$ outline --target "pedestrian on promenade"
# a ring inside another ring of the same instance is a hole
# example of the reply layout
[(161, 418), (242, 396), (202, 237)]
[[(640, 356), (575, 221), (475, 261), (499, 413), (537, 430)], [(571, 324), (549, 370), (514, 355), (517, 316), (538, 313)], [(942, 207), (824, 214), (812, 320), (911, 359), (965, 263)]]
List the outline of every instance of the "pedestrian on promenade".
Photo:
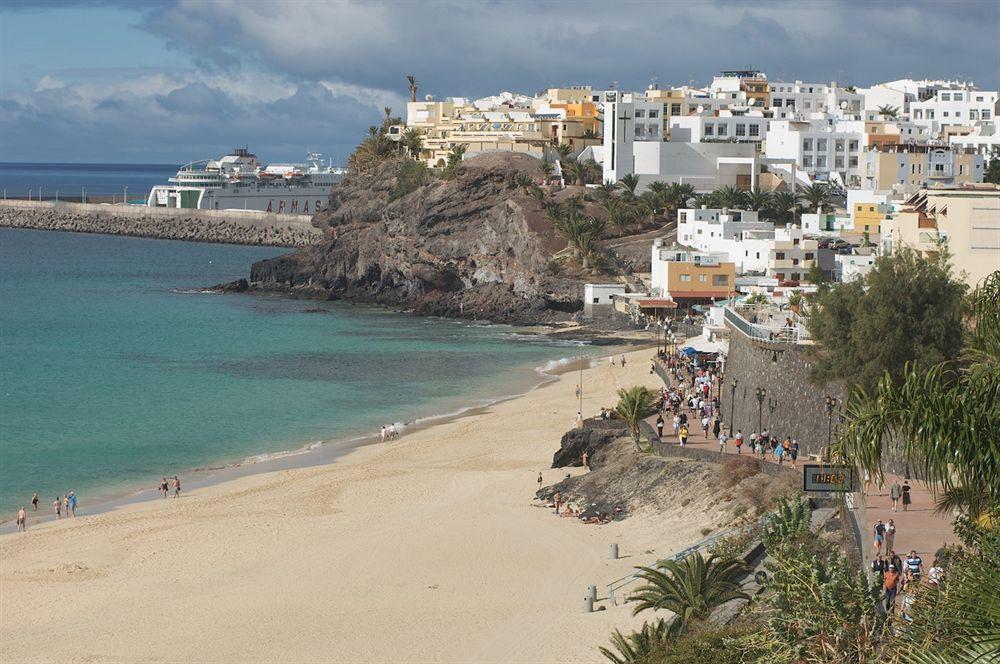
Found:
[(778, 444), (775, 448), (775, 455), (779, 466), (782, 465), (784, 456), (784, 447)]
[(712, 430), (715, 437), (718, 438), (719, 435), (722, 428), (721, 424), (718, 418), (715, 417)]
[(728, 437), (724, 429), (719, 434), (718, 439), (719, 443), (720, 453), (725, 453), (728, 440)]
[(893, 520), (891, 518), (885, 528), (885, 549), (888, 551), (894, 549), (894, 538), (896, 531), (896, 527)]
[(57, 495), (53, 502), (53, 508), (58, 520), (61, 519), (62, 514), (61, 507), (61, 502)]
[(581, 395), (581, 388), (579, 384), (577, 384), (575, 390), (575, 399), (579, 399)]
[(895, 565), (890, 564), (888, 571), (885, 572), (883, 584), (886, 594), (885, 607), (886, 613), (891, 613), (894, 608), (895, 599), (899, 585), (899, 574)]
[(175, 498), (179, 497), (181, 490), (181, 482), (176, 474), (173, 478), (173, 483), (174, 496)]
[(701, 421), (702, 426), (703, 434), (707, 442), (709, 438), (709, 428), (710, 422), (709, 418), (706, 414)]
[(906, 560), (904, 564), (908, 572), (912, 577), (914, 581), (919, 581), (922, 571), (922, 560), (915, 550), (911, 550), (909, 557)]
[(908, 480), (904, 480), (904, 483), (902, 487), (902, 496), (903, 512), (908, 511), (908, 506), (912, 503), (910, 492), (911, 492), (911, 488), (908, 482)]
[(740, 429), (738, 429), (734, 440), (738, 455), (741, 454), (741, 450), (743, 442), (743, 435)]
[(872, 561), (871, 566), (872, 572), (875, 577), (877, 583), (881, 585), (884, 583), (884, 575), (888, 568), (888, 562), (879, 554), (876, 559)]
[(894, 565), (898, 571), (902, 570), (902, 560), (898, 554), (896, 554), (894, 550), (889, 550), (888, 554), (886, 558), (889, 564)]
[(683, 423), (679, 431), (680, 446), (685, 446), (688, 438), (689, 432), (688, 427)]
[(31, 503), (33, 510), (33, 511), (37, 511), (38, 507), (39, 500), (37, 492), (32, 495)]
[(874, 526), (874, 545), (876, 554), (880, 556), (885, 536), (885, 526), (880, 518)]
[(665, 425), (665, 421), (663, 418), (662, 414), (659, 414), (656, 420), (656, 428), (658, 437), (662, 438), (663, 433), (663, 429)]
[(898, 508), (898, 504), (902, 493), (902, 490), (897, 479), (893, 479), (893, 483), (890, 487), (890, 497), (892, 504), (892, 511), (896, 512)]
[(673, 435), (677, 436), (679, 431), (681, 420), (679, 414), (675, 414), (672, 421)]
[(21, 532), (26, 530), (26, 512), (25, 507), (21, 506), (17, 514), (17, 531)]
[(791, 445), (790, 454), (791, 464), (793, 468), (796, 467), (796, 462), (799, 451), (799, 445), (797, 440), (793, 440)]

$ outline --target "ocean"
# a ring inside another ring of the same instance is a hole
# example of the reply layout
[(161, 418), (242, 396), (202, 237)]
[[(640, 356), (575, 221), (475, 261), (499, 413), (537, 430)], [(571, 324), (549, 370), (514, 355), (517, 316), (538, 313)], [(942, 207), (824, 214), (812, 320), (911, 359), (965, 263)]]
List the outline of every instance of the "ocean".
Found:
[(179, 169), (179, 165), (147, 164), (89, 164), (0, 162), (0, 192), (10, 198), (38, 198), (39, 194), (46, 199), (71, 197), (78, 201), (85, 190), (87, 197), (107, 197), (116, 196), (120, 199), (128, 190), (128, 200), (144, 203), (153, 185), (166, 183)]
[(542, 380), (535, 368), (595, 350), (502, 326), (416, 317), (372, 307), (204, 291), (204, 287), (246, 276), (253, 261), (282, 254), (282, 249), (192, 243), (0, 228), (0, 520), (4, 520), (37, 491), (44, 507), (56, 496), (75, 490), (83, 506), (154, 485), (161, 477), (316, 445), (328, 445), (377, 432), (380, 425), (453, 412), (529, 389)]

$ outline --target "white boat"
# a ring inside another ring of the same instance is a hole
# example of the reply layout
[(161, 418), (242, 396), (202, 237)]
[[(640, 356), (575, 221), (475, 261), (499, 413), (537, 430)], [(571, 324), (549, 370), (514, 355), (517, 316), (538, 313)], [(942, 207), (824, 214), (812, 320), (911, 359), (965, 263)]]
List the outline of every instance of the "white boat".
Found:
[(218, 159), (197, 161), (185, 165), (164, 185), (153, 186), (148, 197), (146, 206), (216, 210), (238, 209), (285, 214), (314, 214), (325, 207), (332, 185), (345, 176), (346, 170), (323, 164), (320, 153), (309, 153), (306, 164), (263, 164), (245, 148), (237, 148), (233, 152)]

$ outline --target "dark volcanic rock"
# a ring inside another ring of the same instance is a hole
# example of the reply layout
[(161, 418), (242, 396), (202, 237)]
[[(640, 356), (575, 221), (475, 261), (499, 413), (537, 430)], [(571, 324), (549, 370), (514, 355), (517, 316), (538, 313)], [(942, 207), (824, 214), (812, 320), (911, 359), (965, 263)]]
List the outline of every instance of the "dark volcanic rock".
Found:
[(600, 462), (596, 454), (611, 442), (627, 434), (627, 426), (624, 422), (617, 420), (586, 420), (584, 429), (571, 429), (564, 434), (560, 443), (560, 449), (554, 454), (552, 467), (582, 466), (582, 453), (587, 452), (591, 467), (598, 466)]
[(576, 284), (545, 275), (551, 253), (563, 246), (541, 214), (539, 205), (523, 193), (514, 180), (519, 171), (535, 175), (538, 161), (519, 154), (482, 155), (462, 163), (451, 180), (436, 179), (393, 201), (400, 161), (385, 163), (372, 175), (353, 174), (334, 187), (327, 209), (315, 216), (312, 224), (326, 232), (325, 240), (290, 254), (257, 263), (252, 268), (250, 280), (253, 289), (295, 292), (310, 297), (353, 300), (410, 308), (419, 314), (488, 319), (500, 322), (536, 322), (561, 319), (580, 307)]

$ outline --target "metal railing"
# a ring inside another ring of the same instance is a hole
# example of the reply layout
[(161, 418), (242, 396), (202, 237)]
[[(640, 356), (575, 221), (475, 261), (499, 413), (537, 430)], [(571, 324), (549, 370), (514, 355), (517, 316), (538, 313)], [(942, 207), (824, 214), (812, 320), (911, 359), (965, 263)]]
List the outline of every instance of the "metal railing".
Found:
[(801, 322), (791, 326), (774, 327), (751, 322), (727, 305), (724, 309), (725, 320), (734, 327), (750, 338), (775, 343), (783, 343), (796, 344), (810, 336)]

